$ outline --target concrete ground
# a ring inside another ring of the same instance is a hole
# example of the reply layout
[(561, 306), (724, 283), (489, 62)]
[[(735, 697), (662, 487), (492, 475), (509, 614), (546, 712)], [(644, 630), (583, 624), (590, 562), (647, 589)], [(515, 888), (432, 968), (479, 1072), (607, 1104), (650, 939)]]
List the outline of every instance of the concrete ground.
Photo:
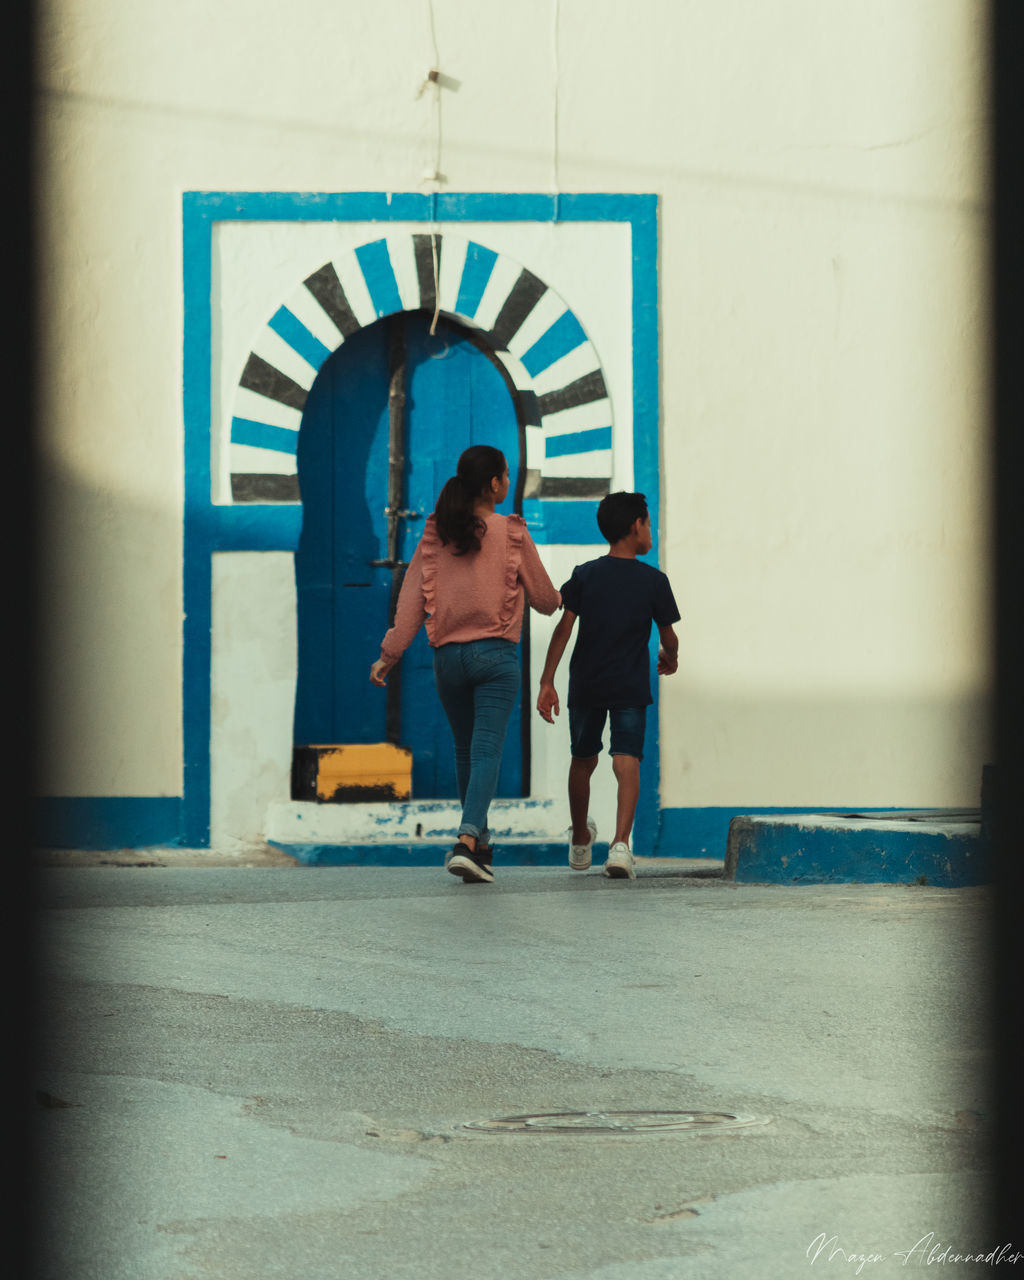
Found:
[[(32, 1103), (41, 1159), (42, 1268), (46, 1280), (543, 1280), (787, 1279), (805, 1274), (891, 1276), (922, 1265), (947, 1276), (978, 1275), (986, 1264), (955, 1259), (1000, 1249), (987, 1224), (990, 1102), (986, 1094), (988, 1034), (985, 1000), (990, 889), (871, 885), (735, 885), (703, 863), (643, 861), (633, 883), (550, 867), (497, 869), (495, 886), (466, 886), (438, 869), (307, 868), (275, 854), (43, 854), (37, 877), (40, 1042)], [(462, 1127), (505, 1116), (601, 1112), (594, 1128), (508, 1132)], [(740, 1127), (648, 1128), (628, 1111), (659, 1125), (696, 1113), (740, 1117)], [(1000, 1273), (1024, 1272), (1024, 1238), (1016, 1266), (1004, 1254)]]

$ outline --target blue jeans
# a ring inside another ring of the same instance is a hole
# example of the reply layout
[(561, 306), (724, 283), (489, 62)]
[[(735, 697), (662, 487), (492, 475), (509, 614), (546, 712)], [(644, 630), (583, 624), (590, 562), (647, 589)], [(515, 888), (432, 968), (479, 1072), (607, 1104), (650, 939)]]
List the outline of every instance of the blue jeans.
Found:
[(458, 835), (473, 835), (482, 844), (488, 843), (487, 819), (489, 806), (496, 788), (508, 723), (520, 687), (521, 677), (516, 645), (511, 641), (494, 638), (445, 644), (434, 649), (434, 674), (439, 697), (452, 731), (455, 747), (456, 781), (463, 810)]

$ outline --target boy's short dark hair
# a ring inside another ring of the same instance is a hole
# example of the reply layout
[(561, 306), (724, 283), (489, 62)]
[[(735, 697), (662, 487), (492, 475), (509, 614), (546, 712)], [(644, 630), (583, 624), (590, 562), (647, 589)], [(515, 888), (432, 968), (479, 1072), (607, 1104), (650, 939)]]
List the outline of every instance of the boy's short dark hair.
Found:
[(645, 494), (619, 491), (608, 495), (600, 502), (597, 513), (597, 520), (601, 533), (609, 543), (613, 544), (627, 535), (636, 519), (645, 520), (649, 515)]

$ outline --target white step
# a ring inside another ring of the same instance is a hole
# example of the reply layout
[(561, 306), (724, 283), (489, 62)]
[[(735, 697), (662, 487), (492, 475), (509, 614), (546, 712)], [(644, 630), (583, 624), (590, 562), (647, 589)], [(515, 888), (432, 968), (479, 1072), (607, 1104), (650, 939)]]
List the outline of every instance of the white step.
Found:
[[(292, 845), (383, 844), (411, 841), (444, 842), (453, 839), (461, 816), (461, 806), (454, 800), (413, 800), (405, 802), (341, 804), (294, 801), (272, 803), (268, 809), (264, 834), (269, 841)], [(563, 841), (568, 830), (567, 804), (563, 799), (528, 798), (494, 800), (488, 813), (492, 840)]]

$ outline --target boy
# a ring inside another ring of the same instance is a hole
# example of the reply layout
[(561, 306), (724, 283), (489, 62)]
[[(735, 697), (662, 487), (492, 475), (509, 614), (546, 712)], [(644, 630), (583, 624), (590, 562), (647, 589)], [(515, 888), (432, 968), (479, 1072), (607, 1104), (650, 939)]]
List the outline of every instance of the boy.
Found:
[(634, 859), (629, 843), (638, 797), (647, 704), (651, 702), (648, 644), (652, 620), (659, 630), (658, 674), (670, 675), (678, 669), (678, 640), (671, 624), (681, 618), (666, 575), (636, 559), (652, 549), (650, 518), (644, 494), (619, 492), (606, 496), (598, 507), (597, 522), (610, 545), (608, 554), (578, 566), (562, 589), (563, 614), (552, 635), (540, 684), (537, 711), (550, 724), (560, 708), (553, 678), (578, 616), (581, 628), (570, 661), (568, 700), (571, 750), (568, 790), (571, 822), (569, 865), (574, 870), (588, 870), (597, 828), (588, 815), (591, 776), (597, 765), (605, 719), (610, 718), (610, 752), (618, 789), (616, 829), (603, 870), (604, 876), (635, 879)]

